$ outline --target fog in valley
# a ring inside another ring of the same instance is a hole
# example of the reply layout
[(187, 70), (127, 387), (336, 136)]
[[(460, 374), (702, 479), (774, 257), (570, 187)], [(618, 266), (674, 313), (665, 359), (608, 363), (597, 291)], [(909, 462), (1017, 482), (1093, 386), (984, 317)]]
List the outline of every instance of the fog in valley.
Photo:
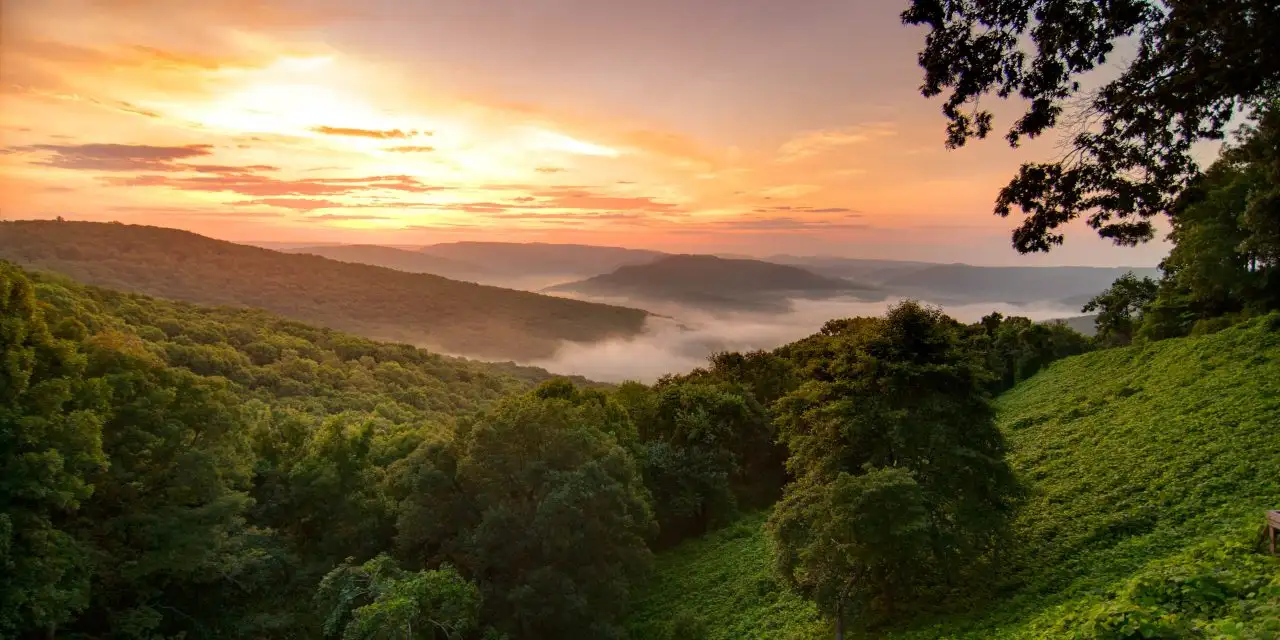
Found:
[[(648, 305), (650, 310), (660, 315), (650, 318), (643, 333), (635, 337), (590, 343), (566, 342), (552, 358), (525, 363), (562, 374), (577, 375), (603, 382), (639, 381), (650, 383), (667, 373), (683, 373), (705, 364), (707, 357), (715, 352), (771, 349), (815, 333), (830, 319), (880, 315), (899, 298), (873, 302), (846, 298), (822, 300), (791, 300), (793, 310), (784, 314), (711, 314), (693, 309)], [(963, 322), (974, 322), (994, 311), (1007, 315), (1017, 315), (1040, 321), (1080, 314), (1079, 309), (1051, 303), (1024, 305), (995, 302), (960, 305), (939, 305), (952, 317)], [(625, 304), (614, 300), (598, 301)]]

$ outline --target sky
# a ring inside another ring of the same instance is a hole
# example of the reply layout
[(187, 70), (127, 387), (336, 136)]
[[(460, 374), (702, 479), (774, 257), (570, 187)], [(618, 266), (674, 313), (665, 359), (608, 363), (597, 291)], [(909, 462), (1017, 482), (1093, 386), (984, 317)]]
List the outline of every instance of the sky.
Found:
[[(1072, 227), (1065, 246), (1047, 255), (1019, 256), (1009, 245), (1009, 231), (1018, 221), (991, 215), (995, 195), (1023, 162), (1048, 159), (1060, 152), (1051, 136), (1013, 151), (999, 138), (947, 151), (939, 102), (919, 95), (922, 74), (915, 62), (925, 32), (900, 25), (902, 0), (201, 0), (0, 0), (0, 218), (56, 218), (173, 226), (231, 241), (416, 245), (466, 240), (565, 242), (763, 256), (781, 253), (999, 264), (1154, 265), (1168, 250), (1162, 241), (1135, 248), (1113, 247), (1082, 226)], [(1006, 127), (1018, 110), (1013, 104), (996, 108)]]

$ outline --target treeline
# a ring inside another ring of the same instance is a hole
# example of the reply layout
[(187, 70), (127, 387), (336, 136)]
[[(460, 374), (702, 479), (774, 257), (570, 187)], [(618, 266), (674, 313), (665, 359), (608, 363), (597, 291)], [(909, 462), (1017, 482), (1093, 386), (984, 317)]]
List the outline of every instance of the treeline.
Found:
[(1160, 266), (1163, 276), (1158, 280), (1125, 276), (1084, 306), (1084, 312), (1097, 312), (1097, 338), (1105, 345), (1124, 345), (1136, 340), (1154, 340), (1212, 332), (1280, 308), (1280, 102), (1259, 114), (1256, 122), (1243, 128), (1218, 160), (1181, 192), (1170, 213), (1172, 250)]
[[(301, 325), (256, 311), (207, 308), (85, 287), (4, 264), (0, 274), (0, 635), (96, 638), (248, 637), (585, 638), (625, 637), (617, 623), (654, 550), (728, 523), (742, 510), (807, 501), (853, 500), (858, 487), (888, 484), (916, 502), (905, 511), (945, 525), (926, 527), (918, 561), (949, 560), (920, 576), (880, 578), (831, 602), (871, 603), (871, 590), (954, 576), (971, 554), (990, 552), (1012, 492), (1002, 472), (1001, 445), (991, 426), (987, 398), (1056, 358), (1088, 349), (1087, 339), (1065, 328), (995, 315), (968, 327), (911, 302), (882, 318), (832, 321), (818, 335), (772, 352), (718, 354), (704, 368), (648, 386), (633, 382), (606, 389), (553, 378), (538, 370), (477, 364)], [(840, 434), (841, 413), (874, 406), (885, 419), (857, 422), (862, 432)], [(941, 479), (967, 467), (973, 486)], [(930, 435), (937, 424), (952, 424), (946, 439)], [(933, 414), (913, 410), (926, 397)], [(813, 492), (826, 483), (836, 497)]]

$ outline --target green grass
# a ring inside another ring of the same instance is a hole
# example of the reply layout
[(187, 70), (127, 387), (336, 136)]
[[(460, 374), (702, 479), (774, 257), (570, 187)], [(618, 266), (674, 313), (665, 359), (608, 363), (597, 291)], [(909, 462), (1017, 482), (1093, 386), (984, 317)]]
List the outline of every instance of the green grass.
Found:
[[(1254, 552), (1265, 509), (1280, 509), (1280, 316), (1274, 315), (1212, 335), (1104, 351), (1062, 360), (998, 398), (999, 420), (1011, 447), (1010, 460), (1031, 492), (1014, 523), (1017, 539), (999, 595), (978, 609), (908, 623), (872, 635), (881, 638), (1280, 638), (1280, 561)], [(766, 589), (769, 559), (759, 516), (709, 539), (680, 547), (660, 558), (658, 572), (638, 603), (632, 629), (644, 631), (663, 620), (698, 617), (708, 622), (706, 639), (822, 637), (825, 629), (802, 602)]]
[(638, 594), (635, 613), (628, 621), (628, 630), (634, 640), (702, 640), (699, 633), (687, 634), (688, 626), (673, 634), (672, 625), (682, 618), (693, 621), (706, 630), (705, 638), (791, 640), (807, 640), (826, 629), (813, 606), (779, 587), (770, 575), (770, 545), (762, 532), (766, 514), (754, 514), (741, 519), (731, 526), (657, 556), (654, 575)]

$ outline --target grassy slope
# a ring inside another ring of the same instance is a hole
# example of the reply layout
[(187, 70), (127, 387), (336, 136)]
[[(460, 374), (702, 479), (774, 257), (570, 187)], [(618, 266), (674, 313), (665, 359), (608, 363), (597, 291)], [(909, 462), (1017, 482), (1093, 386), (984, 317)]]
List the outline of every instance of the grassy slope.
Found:
[[(1019, 541), (1003, 594), (986, 607), (969, 613), (913, 622), (913, 627), (875, 635), (888, 638), (976, 638), (1105, 637), (1080, 619), (1131, 607), (1132, 577), (1182, 571), (1207, 551), (1224, 548), (1221, 539), (1251, 545), (1259, 532), (1263, 510), (1280, 508), (1280, 316), (1272, 316), (1214, 335), (1098, 352), (1061, 361), (999, 398), (1000, 421), (1011, 446), (1011, 460), (1032, 491), (1015, 524)], [(825, 637), (824, 629), (799, 612), (809, 610), (788, 595), (757, 596), (769, 561), (756, 519), (743, 535), (732, 530), (672, 551), (660, 560), (658, 573), (642, 595), (632, 623), (635, 631), (688, 610), (711, 622), (709, 638), (773, 637)], [(1280, 562), (1239, 554), (1233, 558), (1204, 561), (1232, 567), (1250, 563), (1252, 575), (1280, 579)], [(1280, 595), (1273, 589), (1262, 614), (1254, 613), (1254, 635), (1245, 632), (1208, 637), (1273, 638), (1271, 626), (1259, 632), (1257, 619), (1280, 619)], [(749, 632), (716, 624), (739, 620), (757, 630)], [(1065, 618), (1074, 629), (1057, 628)]]
[(289, 254), (211, 239), (194, 233), (157, 227), (81, 222), (18, 221), (0, 223), (0, 256), (30, 269), (53, 270), (88, 284), (203, 304), (262, 308), (293, 319), (382, 340), (410, 343), (435, 350), (487, 359), (526, 360), (550, 357), (564, 341), (588, 342), (633, 335), (642, 330), (647, 314), (643, 311), (455, 281), (441, 277), (331, 260), (311, 255)]

